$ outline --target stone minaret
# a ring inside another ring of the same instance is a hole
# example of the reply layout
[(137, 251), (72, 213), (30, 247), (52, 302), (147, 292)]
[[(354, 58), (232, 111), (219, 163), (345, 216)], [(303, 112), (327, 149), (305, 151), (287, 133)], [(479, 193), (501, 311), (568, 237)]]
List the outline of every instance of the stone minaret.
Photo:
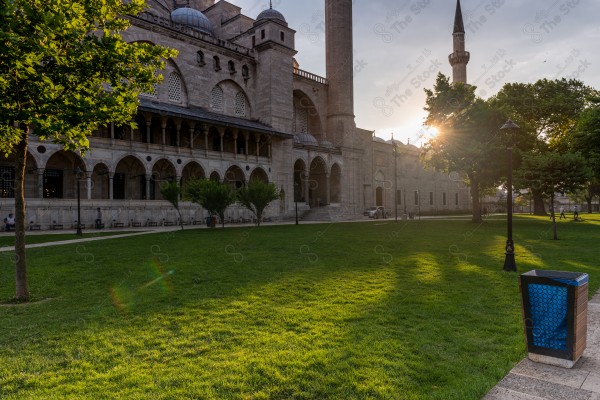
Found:
[(326, 74), (329, 82), (328, 93), (328, 103), (326, 139), (336, 146), (349, 145), (350, 137), (354, 134), (356, 127), (355, 123), (353, 95), (353, 47), (352, 24), (352, 0), (325, 0), (326, 35)]
[(470, 53), (465, 50), (465, 32), (461, 8), (460, 4), (460, 0), (457, 0), (453, 34), (453, 53), (449, 55), (449, 62), (453, 69), (453, 83), (467, 83), (467, 73), (466, 68), (470, 58)]

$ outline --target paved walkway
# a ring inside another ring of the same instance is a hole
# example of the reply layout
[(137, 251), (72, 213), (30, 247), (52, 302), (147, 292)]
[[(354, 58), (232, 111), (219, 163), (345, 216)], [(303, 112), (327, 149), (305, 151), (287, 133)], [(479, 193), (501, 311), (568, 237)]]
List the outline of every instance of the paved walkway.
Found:
[(567, 369), (534, 363), (526, 358), (519, 364), (485, 396), (483, 400), (600, 400), (600, 291), (588, 302), (588, 326), (587, 347), (582, 357), (572, 369)]

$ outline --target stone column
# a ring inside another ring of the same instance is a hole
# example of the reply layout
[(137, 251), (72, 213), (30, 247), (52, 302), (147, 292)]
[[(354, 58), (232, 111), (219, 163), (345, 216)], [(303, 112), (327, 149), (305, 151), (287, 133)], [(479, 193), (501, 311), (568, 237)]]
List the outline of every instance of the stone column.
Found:
[(152, 175), (146, 175), (145, 178), (146, 178), (145, 189), (146, 200), (150, 200), (150, 184), (152, 177)]
[(268, 156), (270, 162), (272, 159), (272, 136), (269, 136), (268, 139)]
[(87, 195), (87, 199), (90, 200), (92, 199), (92, 173), (90, 172), (86, 172), (86, 183)]
[(163, 118), (161, 121), (162, 135), (162, 142), (163, 150), (166, 144), (166, 130), (167, 120)]
[(176, 144), (177, 150), (179, 153), (180, 141), (180, 140), (181, 122), (182, 121), (178, 121), (177, 123), (176, 130), (177, 128), (176, 137)]
[(324, 174), (326, 175), (326, 205), (329, 205), (330, 203), (330, 194), (331, 184), (330, 180), (331, 174), (329, 173)]
[(114, 199), (114, 172), (109, 171), (108, 173), (109, 179), (109, 199), (112, 200)]
[(302, 174), (301, 180), (302, 180), (304, 184), (305, 194), (305, 204), (310, 205), (310, 198), (309, 200), (310, 192), (310, 184), (309, 180), (310, 176), (308, 172), (309, 171), (303, 171)]
[(110, 124), (110, 131), (111, 139), (115, 140), (115, 129), (114, 124), (112, 121)]
[(225, 131), (223, 128), (219, 128), (218, 130), (220, 138), (220, 155), (221, 159), (223, 159), (224, 145), (224, 137)]
[(204, 134), (205, 150), (205, 156), (208, 156), (208, 135), (209, 131), (208, 127), (207, 127), (203, 125), (201, 129), (202, 129)]
[(245, 147), (244, 151), (245, 153), (245, 158), (246, 162), (248, 160), (249, 150), (249, 133), (244, 133), (245, 143)]
[(148, 144), (152, 142), (151, 133), (151, 119), (146, 121), (146, 141)]
[(189, 138), (190, 136), (189, 145), (190, 149), (193, 150), (194, 146), (194, 128), (191, 128), (190, 126), (189, 133)]
[(238, 157), (238, 142), (237, 144), (238, 136), (238, 130), (234, 130), (233, 136), (234, 140), (234, 157), (237, 161)]
[(43, 185), (44, 173), (44, 169), (38, 169), (36, 170), (37, 176), (37, 194), (38, 198), (43, 198)]
[(256, 160), (258, 163), (260, 147), (260, 143), (261, 135), (255, 135), (256, 141)]

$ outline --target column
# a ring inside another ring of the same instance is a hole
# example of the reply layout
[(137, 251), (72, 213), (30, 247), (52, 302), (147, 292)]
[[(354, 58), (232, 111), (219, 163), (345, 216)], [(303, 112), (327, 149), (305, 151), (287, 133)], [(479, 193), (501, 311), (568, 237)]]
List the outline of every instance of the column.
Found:
[(190, 138), (189, 143), (190, 149), (192, 149), (193, 151), (194, 145), (194, 128), (190, 128), (189, 131), (189, 136)]
[(201, 129), (202, 129), (204, 134), (205, 150), (205, 156), (208, 156), (208, 132), (209, 132), (208, 128), (204, 125), (203, 124)]
[(310, 201), (309, 197), (310, 193), (310, 186), (309, 179), (310, 175), (307, 171), (303, 171), (301, 177), (302, 182), (304, 183), (305, 195), (305, 204), (310, 205)]
[(109, 177), (109, 199), (112, 200), (114, 199), (114, 172), (109, 171), (108, 175)]
[(244, 149), (246, 162), (248, 160), (249, 150), (249, 133), (244, 133), (245, 143), (245, 147)]
[(269, 136), (268, 139), (268, 156), (270, 162), (272, 158), (272, 136)]
[(146, 141), (148, 144), (152, 142), (151, 133), (151, 118), (150, 120), (146, 120)]
[(224, 143), (224, 137), (225, 131), (223, 128), (219, 128), (218, 130), (220, 138), (220, 155), (221, 159), (223, 159)]
[(179, 151), (180, 143), (180, 137), (181, 125), (181, 121), (177, 121), (176, 130), (177, 128), (176, 135), (176, 146), (178, 151)]
[(44, 173), (44, 169), (38, 169), (36, 170), (37, 176), (37, 197), (39, 198), (43, 198), (43, 183)]
[(146, 200), (151, 200), (150, 197), (150, 187), (152, 175), (148, 175), (148, 174), (144, 177), (146, 178), (145, 191)]
[(92, 199), (92, 173), (90, 172), (86, 172), (85, 175), (86, 175), (86, 179), (87, 199), (90, 200)]
[(166, 144), (166, 130), (167, 120), (163, 118), (161, 119), (162, 137), (162, 141), (163, 149)]
[(330, 203), (330, 191), (331, 185), (330, 178), (331, 174), (329, 173), (324, 174), (326, 175), (326, 205), (329, 205)]
[(115, 135), (114, 123), (112, 121), (110, 124), (110, 131), (111, 139), (113, 139), (114, 141)]
[(255, 136), (256, 140), (256, 160), (258, 163), (260, 147), (260, 142), (261, 136), (260, 134), (256, 134)]
[(233, 136), (234, 140), (234, 157), (237, 161), (238, 157), (238, 146), (237, 142), (238, 138), (238, 130), (234, 130)]

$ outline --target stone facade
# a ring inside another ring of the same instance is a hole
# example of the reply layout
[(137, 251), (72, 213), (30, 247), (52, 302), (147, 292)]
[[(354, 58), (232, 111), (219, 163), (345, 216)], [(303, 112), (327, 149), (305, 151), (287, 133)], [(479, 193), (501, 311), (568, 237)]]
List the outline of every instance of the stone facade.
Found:
[[(264, 10), (255, 19), (241, 14), (241, 8), (227, 1), (191, 0), (148, 0), (148, 11), (130, 18), (133, 26), (124, 33), (125, 40), (149, 42), (178, 49), (178, 57), (167, 62), (162, 83), (152, 92), (140, 96), (141, 106), (133, 119), (137, 127), (109, 125), (98, 130), (90, 139), (91, 151), (82, 157), (31, 137), (26, 180), (27, 222), (42, 228), (76, 225), (76, 200), (78, 183), (82, 207), (82, 223), (90, 228), (96, 216), (96, 208), (101, 208), (105, 224), (120, 226), (138, 226), (177, 223), (177, 216), (168, 203), (160, 198), (160, 185), (173, 179), (183, 184), (192, 177), (217, 179), (238, 187), (255, 178), (275, 183), (281, 194), (281, 200), (268, 207), (267, 216), (274, 219), (293, 218), (296, 201), (302, 212), (315, 208), (334, 207), (347, 219), (361, 216), (364, 208), (378, 204), (392, 209), (398, 189), (400, 205), (411, 213), (417, 212), (411, 192), (420, 192), (420, 210), (431, 212), (454, 211), (468, 208), (468, 191), (450, 176), (425, 172), (418, 158), (419, 150), (413, 146), (374, 138), (372, 132), (356, 128), (354, 120), (352, 50), (352, 0), (326, 0), (327, 48), (327, 78), (300, 69), (295, 60), (295, 32), (275, 9)], [(0, 158), (0, 212), (6, 214), (13, 210), (13, 158)], [(194, 204), (183, 203), (183, 221), (190, 224), (202, 222), (207, 214)], [(237, 205), (229, 209), (226, 218), (232, 222), (250, 220), (250, 214)]]

